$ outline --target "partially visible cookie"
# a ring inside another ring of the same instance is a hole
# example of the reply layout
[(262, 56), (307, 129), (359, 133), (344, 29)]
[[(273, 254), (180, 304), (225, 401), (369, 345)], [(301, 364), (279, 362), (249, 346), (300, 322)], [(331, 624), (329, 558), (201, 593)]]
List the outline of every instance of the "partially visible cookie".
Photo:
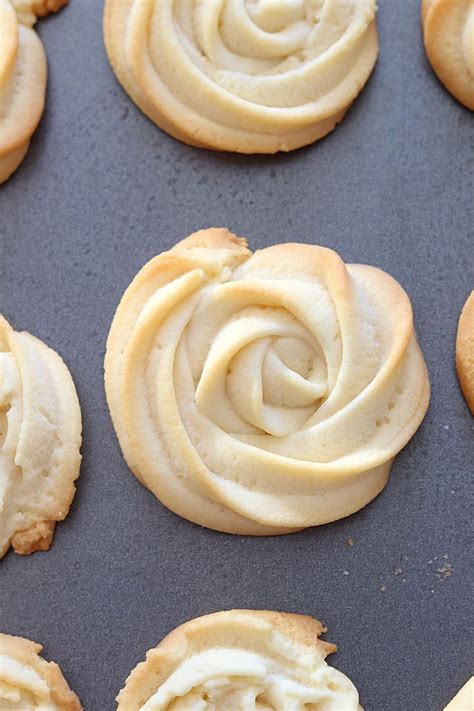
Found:
[(233, 610), (213, 614), (191, 620), (171, 632), (158, 646), (147, 653), (146, 659), (132, 671), (117, 699), (118, 705), (117, 711), (198, 711), (229, 711), (234, 708), (252, 711), (267, 709), (289, 709), (300, 711), (311, 708), (344, 711), (361, 711), (357, 689), (345, 675), (328, 665), (324, 659), (337, 648), (333, 645), (317, 638), (326, 630), (319, 621), (307, 616), (269, 611)]
[(5, 182), (19, 166), (26, 154), (31, 137), (39, 122), (44, 108), (47, 74), (46, 56), (40, 39), (32, 27), (38, 17), (57, 10), (69, 0), (0, 0), (0, 102), (1, 110), (0, 133), (0, 183)]
[(64, 6), (68, 4), (69, 0), (10, 0), (16, 11), (18, 18), (21, 23), (29, 26), (33, 26), (38, 18), (44, 17), (51, 13), (57, 12)]
[(474, 711), (474, 677), (471, 677), (462, 688), (451, 702), (445, 707), (444, 711)]
[(75, 387), (68, 369), (59, 355), (38, 339), (26, 332), (16, 332), (0, 315), (0, 559), (12, 545), (17, 553), (26, 554), (49, 548), (53, 539), (55, 524), (67, 516), (75, 491), (74, 483), (79, 473), (81, 436), (81, 414)]
[(474, 111), (474, 0), (422, 0), (422, 21), (425, 47), (430, 62), (439, 79), (457, 100), (468, 108)]
[(42, 650), (42, 645), (23, 638), (0, 633), (0, 709), (11, 711), (81, 711), (81, 704), (76, 694), (71, 691), (57, 664), (53, 662), (48, 662), (39, 655)]
[(104, 12), (104, 37), (108, 56), (117, 78), (135, 103), (160, 128), (179, 140), (194, 146), (244, 153), (272, 153), (292, 150), (319, 140), (335, 128), (366, 83), (374, 67), (378, 53), (375, 0), (318, 0), (314, 2), (270, 0), (261, 1), (227, 0), (205, 2), (166, 0), (106, 0)]
[(456, 367), (461, 389), (471, 412), (474, 416), (474, 291), (472, 291), (465, 304), (462, 310), (458, 326), (456, 345)]

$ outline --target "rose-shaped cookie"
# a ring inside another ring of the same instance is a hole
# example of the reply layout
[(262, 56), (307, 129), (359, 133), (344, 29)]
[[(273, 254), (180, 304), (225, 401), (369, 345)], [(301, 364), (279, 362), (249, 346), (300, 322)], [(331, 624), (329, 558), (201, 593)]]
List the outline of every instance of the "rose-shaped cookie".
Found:
[(422, 22), (425, 48), (430, 62), (437, 76), (444, 85), (457, 99), (469, 109), (474, 110), (474, 0), (422, 0)]
[(327, 665), (325, 658), (337, 647), (317, 638), (325, 630), (319, 621), (307, 616), (266, 611), (234, 610), (209, 615), (192, 620), (177, 628), (156, 647), (147, 653), (146, 660), (133, 670), (117, 699), (119, 711), (228, 711), (232, 710), (253, 711), (308, 711), (313, 708), (328, 711), (361, 711), (358, 692), (350, 680), (342, 673)]
[(415, 336), (410, 301), (400, 285), (383, 271), (366, 265), (346, 265), (332, 249), (301, 244), (281, 244), (251, 254), (243, 240), (220, 228), (196, 233), (154, 259), (141, 270), (123, 296), (109, 334), (105, 364), (106, 393), (114, 424), (126, 459), (133, 472), (166, 506), (187, 519), (217, 530), (243, 534), (275, 534), (329, 522), (355, 512), (376, 496), (386, 484), (393, 459), (415, 432), (425, 413), (430, 395), (426, 367)]
[(178, 139), (195, 146), (246, 153), (272, 153), (292, 150), (316, 141), (332, 131), (368, 80), (378, 54), (375, 0), (210, 0), (105, 0), (104, 35), (109, 59), (121, 84), (144, 113), (161, 128)]
[(67, 367), (59, 355), (30, 333), (14, 331), (4, 318), (0, 316), (0, 559), (12, 545), (16, 553), (25, 554), (49, 548), (53, 539), (55, 524), (67, 516), (75, 491), (74, 482), (80, 473), (81, 415), (75, 387)]
[(32, 27), (38, 17), (58, 10), (68, 0), (0, 0), (0, 102), (1, 110), (0, 133), (0, 183), (5, 182), (19, 166), (27, 152), (31, 137), (37, 126), (43, 113), (46, 88), (47, 70), (45, 53), (40, 39)]
[(7, 711), (81, 711), (81, 705), (77, 696), (70, 689), (57, 664), (52, 662), (48, 662), (41, 657), (42, 646), (26, 639), (0, 633), (0, 709)]

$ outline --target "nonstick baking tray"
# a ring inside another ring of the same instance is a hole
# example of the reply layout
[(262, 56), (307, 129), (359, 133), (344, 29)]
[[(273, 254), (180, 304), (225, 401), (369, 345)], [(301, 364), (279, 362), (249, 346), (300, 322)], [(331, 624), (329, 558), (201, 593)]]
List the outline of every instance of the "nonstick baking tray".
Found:
[[(330, 662), (349, 676), (359, 688), (365, 711), (440, 711), (471, 673), (472, 649), (470, 601), (469, 486), (473, 469), (472, 418), (459, 390), (454, 369), (454, 345), (458, 315), (473, 285), (473, 118), (439, 85), (423, 53), (417, 0), (379, 0), (380, 58), (373, 76), (341, 125), (326, 140), (291, 154), (268, 157), (226, 155), (190, 148), (169, 138), (146, 119), (117, 84), (103, 49), (100, 0), (72, 0), (69, 7), (38, 25), (50, 65), (47, 109), (24, 164), (0, 192), (2, 310), (16, 328), (29, 330), (63, 354), (77, 383), (84, 419), (83, 467), (70, 517), (58, 526), (52, 550), (25, 558), (9, 553), (0, 564), (0, 630), (42, 642), (46, 658), (56, 660), (87, 711), (110, 711), (128, 673), (167, 632), (190, 617), (228, 608), (265, 608), (306, 613), (322, 619), (329, 629), (326, 637), (340, 646)], [(376, 500), (360, 512), (340, 522), (288, 536), (262, 539), (231, 536), (202, 529), (168, 512), (128, 471), (114, 434), (103, 391), (103, 360), (106, 337), (117, 303), (133, 276), (147, 260), (200, 227), (225, 226), (249, 239), (252, 248), (291, 240), (332, 246), (348, 262), (370, 263), (386, 270), (402, 283), (412, 299), (418, 335), (430, 372), (433, 399), (422, 427), (396, 460), (389, 485)]]

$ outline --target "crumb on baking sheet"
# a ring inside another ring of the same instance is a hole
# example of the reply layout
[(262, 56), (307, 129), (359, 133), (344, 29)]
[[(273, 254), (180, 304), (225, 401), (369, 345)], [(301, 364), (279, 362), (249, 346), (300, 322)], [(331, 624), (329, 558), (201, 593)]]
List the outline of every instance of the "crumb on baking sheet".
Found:
[(437, 568), (435, 575), (441, 580), (445, 580), (453, 575), (453, 568), (449, 562), (447, 556), (443, 556), (444, 560), (442, 566)]
[(435, 575), (440, 581), (444, 581), (453, 575), (454, 569), (449, 560), (447, 553), (442, 556), (435, 556), (428, 561), (428, 565), (438, 565), (435, 571)]

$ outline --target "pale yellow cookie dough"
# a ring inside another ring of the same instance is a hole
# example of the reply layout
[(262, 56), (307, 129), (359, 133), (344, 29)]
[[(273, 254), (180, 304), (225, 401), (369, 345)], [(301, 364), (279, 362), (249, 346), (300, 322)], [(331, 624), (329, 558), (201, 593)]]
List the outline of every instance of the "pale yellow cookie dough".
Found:
[(36, 643), (23, 638), (0, 633), (0, 711), (81, 711), (81, 705), (79, 699), (70, 689), (57, 664), (53, 662), (48, 662), (41, 657), (42, 646)]
[(422, 20), (425, 48), (430, 62), (439, 79), (444, 85), (457, 99), (469, 109), (474, 110), (474, 0), (422, 0)]
[(38, 17), (58, 10), (68, 0), (0, 0), (0, 183), (5, 182), (19, 166), (26, 154), (30, 140), (40, 120), (44, 108), (47, 74), (46, 56), (40, 39), (32, 27)]
[(240, 610), (233, 610), (209, 615), (192, 620), (174, 630), (158, 646), (147, 653), (146, 659), (132, 671), (117, 699), (117, 711), (228, 711), (235, 709), (253, 711), (276, 708), (303, 711), (310, 708), (333, 709), (339, 711), (361, 711), (357, 689), (345, 675), (328, 665), (324, 659), (336, 649), (334, 645), (317, 639), (325, 630), (320, 622), (310, 617), (279, 612)]
[(316, 141), (332, 131), (360, 92), (370, 76), (378, 54), (375, 0), (316, 0), (261, 0), (257, 3), (234, 0), (201, 3), (178, 0), (105, 0), (104, 35), (108, 56), (117, 77), (131, 98), (152, 121), (175, 138), (195, 146), (245, 153), (272, 153), (292, 150)]
[(252, 253), (245, 240), (217, 227), (196, 233), (146, 264), (126, 291), (117, 310), (108, 339), (105, 366), (105, 386), (111, 414), (125, 458), (137, 478), (174, 512), (203, 526), (231, 533), (261, 535), (288, 533), (299, 528), (322, 524), (350, 515), (370, 502), (385, 487), (394, 457), (411, 438), (424, 417), (429, 401), (429, 383), (426, 367), (415, 334), (410, 300), (396, 280), (375, 267), (346, 263), (331, 249), (303, 244), (280, 244)]
[(79, 474), (81, 435), (81, 414), (75, 387), (67, 367), (59, 355), (38, 339), (26, 332), (16, 332), (0, 315), (0, 559), (11, 545), (17, 553), (26, 555), (39, 550), (48, 550), (53, 539), (55, 524), (67, 516), (75, 491), (75, 481)]

